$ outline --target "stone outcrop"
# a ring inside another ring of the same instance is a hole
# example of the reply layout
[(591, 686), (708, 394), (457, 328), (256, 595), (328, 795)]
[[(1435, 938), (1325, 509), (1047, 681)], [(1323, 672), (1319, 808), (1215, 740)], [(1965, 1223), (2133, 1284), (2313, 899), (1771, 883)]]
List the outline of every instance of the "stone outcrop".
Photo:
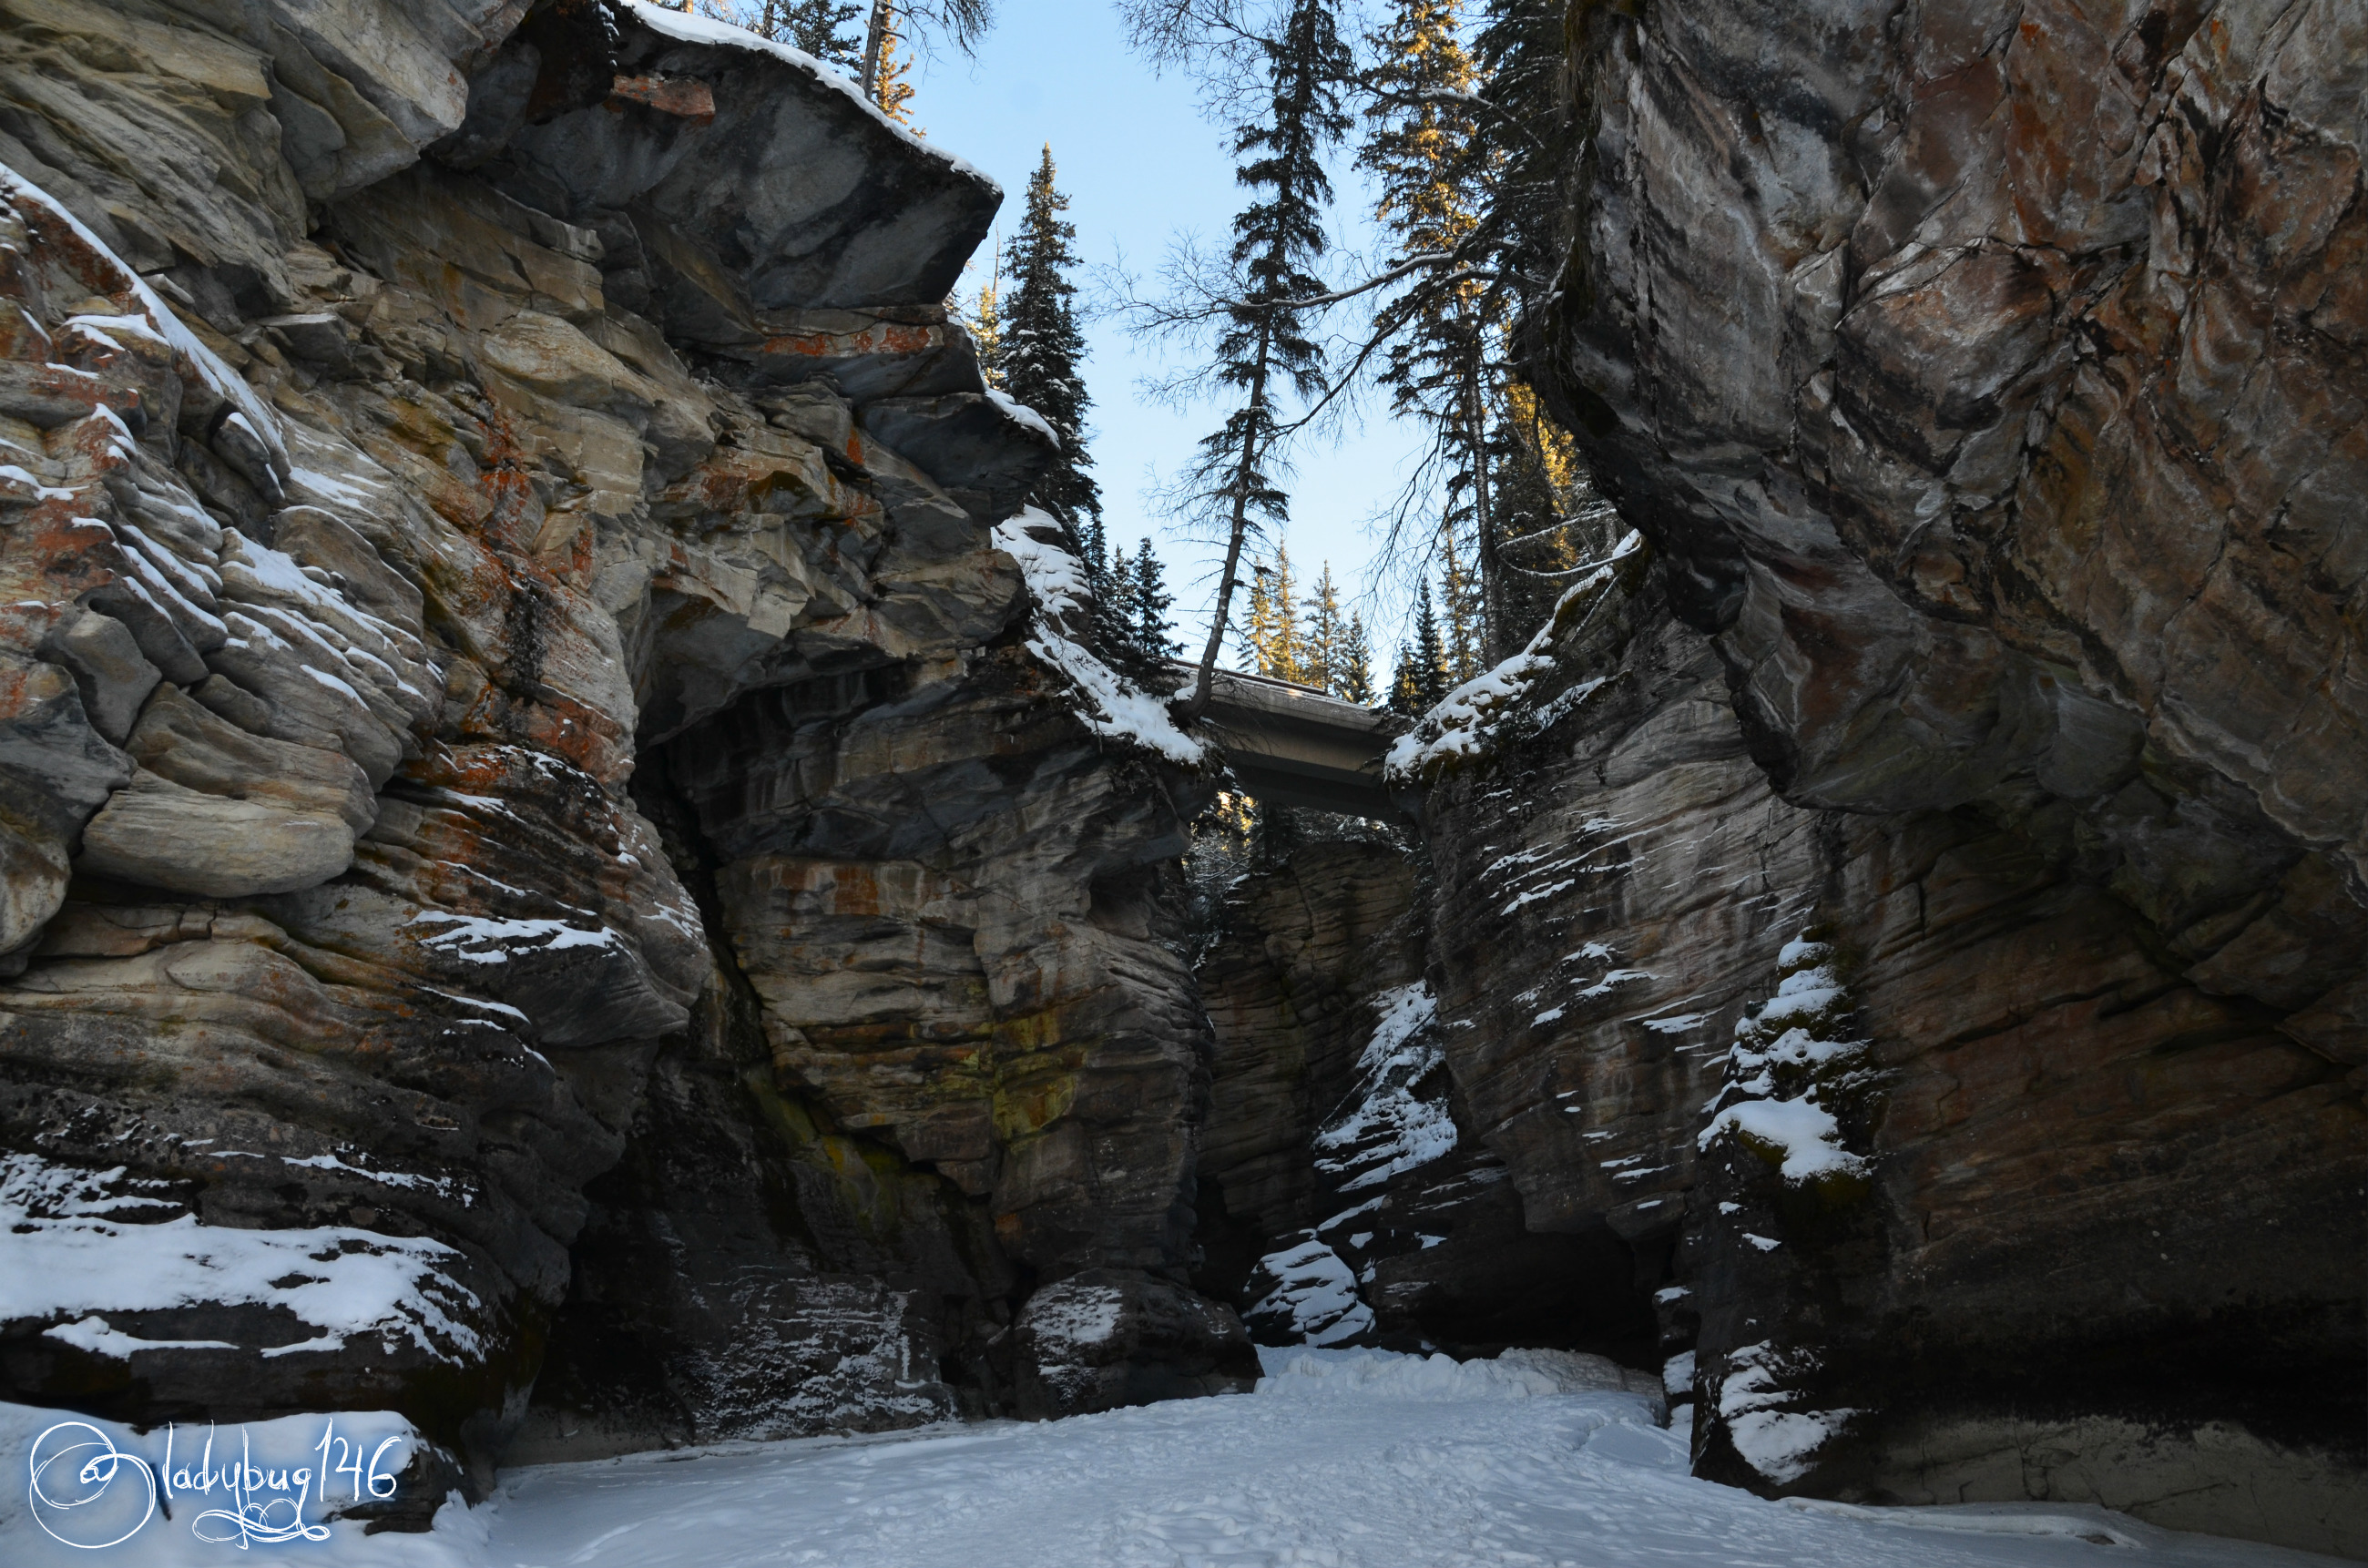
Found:
[(1698, 1471), (1766, 1490), (1911, 1502), (2004, 1496), (2100, 1501), (2165, 1523), (2350, 1551), (2356, 1543), (2360, 1196), (2364, 1178), (2359, 1086), (2260, 1013), (2188, 979), (2143, 917), (2065, 853), (1981, 811), (1854, 813), (1788, 802), (1752, 760), (1714, 642), (1673, 615), (1668, 567), (1634, 547), (1566, 597), (1549, 633), (1465, 733), (1484, 742), (1420, 757), (1440, 885), (1434, 963), (1447, 1060), (1482, 1139), (1507, 1162), (1533, 1226), (1602, 1221), (1629, 1244), (1659, 1315), (1674, 1398), (1694, 1403)]
[(1451, 1073), (1429, 978), (1432, 892), (1408, 849), (1378, 839), (1315, 838), (1246, 873), (1227, 894), (1223, 930), (1196, 970), (1215, 1036), (1212, 1105), (1200, 1160), (1202, 1288), (1241, 1307), (1254, 1334), (1270, 1344), (1314, 1342), (1490, 1356), (1509, 1346), (1607, 1350), (1637, 1366), (1653, 1360), (1653, 1314), (1627, 1249), (1597, 1213), (1546, 1217), (1515, 1184), (1505, 1158), (1479, 1132), (1464, 1076)]
[[(0, 1137), (12, 1256), (0, 1317), (5, 1393), (141, 1420), (393, 1407), (481, 1471), (525, 1426), (524, 1453), (906, 1424), (966, 1410), (1060, 1411), (1239, 1385), (1247, 1351), (1236, 1319), (1185, 1287), (1206, 1033), (1167, 927), (1197, 748), (1130, 744), (1066, 672), (1030, 653), (1057, 636), (993, 533), (1051, 449), (1039, 421), (985, 396), (969, 342), (940, 301), (1000, 198), (985, 177), (890, 125), (811, 62), (674, 12), (586, 0), (372, 6), (10, 0), (0, 41), (0, 557), (9, 608), (0, 621)], [(1047, 1335), (1055, 1288), (1118, 1303), (1099, 1339)]]
[[(1456, 1082), (1539, 1219), (1594, 1213), (1668, 1259), (1662, 1327), (1695, 1396), (1698, 1469), (1765, 1490), (1913, 1500), (2032, 1496), (2110, 1502), (2157, 1520), (2347, 1551), (2368, 1550), (2361, 1450), (2368, 945), (2357, 535), (2361, 375), (2359, 21), (2340, 6), (1745, 10), (1684, 4), (1579, 12), (1569, 62), (1587, 151), (1570, 172), (1565, 286), (1531, 328), (1531, 369), (1645, 543), (1565, 602), (1548, 638), (1407, 748), (1430, 793), (1445, 1022)], [(1462, 756), (1425, 743), (1455, 726), (1491, 737)]]

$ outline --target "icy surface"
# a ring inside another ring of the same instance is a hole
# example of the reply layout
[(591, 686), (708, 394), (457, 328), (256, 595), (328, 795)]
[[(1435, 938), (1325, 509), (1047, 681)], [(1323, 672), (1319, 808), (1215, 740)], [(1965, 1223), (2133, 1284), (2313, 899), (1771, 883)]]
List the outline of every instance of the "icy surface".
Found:
[[(1039, 1424), (945, 1426), (868, 1438), (819, 1438), (652, 1454), (507, 1472), (486, 1507), (446, 1506), (429, 1536), (363, 1535), (352, 1525), (302, 1551), (302, 1562), (373, 1568), (1508, 1568), (1515, 1563), (1568, 1568), (2333, 1568), (2334, 1559), (2156, 1529), (2103, 1510), (2063, 1505), (1892, 1509), (1763, 1499), (1687, 1476), (1682, 1438), (1652, 1425), (1645, 1398), (1585, 1388), (1583, 1358), (1513, 1351), (1493, 1364), (1359, 1352), (1264, 1350), (1268, 1376), (1255, 1394), (1182, 1401)], [(0, 1473), (20, 1477), (0, 1492), (0, 1561), (34, 1568), (92, 1558), (43, 1541), (22, 1511), (23, 1442), (59, 1414), (0, 1405)], [(102, 1561), (141, 1568), (235, 1560), (154, 1524)]]
[(1078, 692), (1080, 718), (1097, 733), (1136, 745), (1189, 767), (1204, 761), (1205, 749), (1176, 726), (1163, 699), (1134, 686), (1059, 630), (1064, 625), (1083, 625), (1087, 617), (1087, 597), (1080, 562), (1059, 547), (1040, 542), (1026, 532), (1027, 527), (1055, 528), (1055, 520), (1031, 506), (995, 528), (996, 545), (1018, 562), (1030, 597), (1039, 608), (1026, 646), (1034, 656), (1064, 676)]

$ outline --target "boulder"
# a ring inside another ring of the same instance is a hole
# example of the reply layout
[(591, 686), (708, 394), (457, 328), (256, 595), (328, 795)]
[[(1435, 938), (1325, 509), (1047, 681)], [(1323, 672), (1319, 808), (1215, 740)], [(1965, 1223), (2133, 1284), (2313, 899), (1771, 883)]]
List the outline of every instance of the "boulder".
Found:
[(1049, 1419), (1185, 1396), (1249, 1392), (1260, 1376), (1257, 1356), (1233, 1311), (1167, 1281), (1135, 1270), (1095, 1269), (1042, 1287), (1030, 1296), (1015, 1326), (1019, 1341), (1018, 1410), (1026, 1418)]

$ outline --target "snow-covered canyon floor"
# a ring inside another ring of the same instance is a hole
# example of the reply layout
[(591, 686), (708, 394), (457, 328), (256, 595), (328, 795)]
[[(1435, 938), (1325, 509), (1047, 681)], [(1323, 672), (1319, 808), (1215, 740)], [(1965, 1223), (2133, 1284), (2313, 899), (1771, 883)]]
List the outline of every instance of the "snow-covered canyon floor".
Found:
[[(2023, 1505), (1909, 1510), (1769, 1501), (1689, 1477), (1681, 1438), (1655, 1426), (1646, 1401), (1628, 1393), (1573, 1392), (1513, 1352), (1505, 1364), (1295, 1348), (1263, 1352), (1269, 1374), (1252, 1395), (1178, 1402), (1042, 1424), (998, 1422), (850, 1439), (819, 1438), (659, 1453), (508, 1471), (486, 1506), (446, 1506), (431, 1534), (367, 1536), (344, 1524), (327, 1540), (252, 1549), (305, 1562), (389, 1568), (737, 1568), (779, 1564), (861, 1568), (1452, 1568), (1554, 1564), (1583, 1568), (2324, 1568), (2335, 1559), (2153, 1528), (2097, 1508)], [(187, 1509), (104, 1552), (75, 1551), (45, 1539), (24, 1507), (25, 1447), (40, 1412), (0, 1406), (0, 1446), (16, 1478), (0, 1499), (0, 1562), (169, 1564), (225, 1561), (238, 1547), (193, 1540)]]

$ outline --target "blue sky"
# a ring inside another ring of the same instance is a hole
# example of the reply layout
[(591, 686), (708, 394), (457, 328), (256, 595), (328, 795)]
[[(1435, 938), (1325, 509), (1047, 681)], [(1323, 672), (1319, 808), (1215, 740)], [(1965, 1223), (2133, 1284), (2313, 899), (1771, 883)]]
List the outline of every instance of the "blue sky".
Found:
[[(1088, 274), (1123, 263), (1148, 286), (1177, 233), (1190, 231), (1220, 242), (1242, 199), (1223, 130), (1201, 114), (1190, 81), (1158, 74), (1128, 50), (1112, 0), (1005, 0), (975, 62), (945, 49), (916, 64), (913, 120), (930, 139), (984, 169), (1005, 186), (1002, 232), (1010, 233), (1042, 146), (1049, 142)], [(1118, 320), (1099, 316), (1087, 324), (1092, 443), (1110, 534), (1129, 548), (1147, 535), (1167, 565), (1182, 637), (1198, 649), (1213, 599), (1219, 548), (1182, 538), (1147, 498), (1156, 476), (1172, 475), (1222, 415), (1206, 403), (1181, 413), (1156, 400), (1137, 384), (1166, 368), (1156, 350), (1133, 341)], [(1346, 596), (1364, 591), (1379, 538), (1369, 522), (1395, 495), (1421, 440), (1406, 425), (1369, 412), (1360, 426), (1301, 449), (1291, 489), (1292, 518), (1284, 538), (1302, 582), (1327, 559)], [(1336, 170), (1335, 237), (1361, 247), (1372, 244), (1369, 192), (1345, 160)], [(1385, 585), (1379, 599), (1363, 604), (1382, 669), (1395, 642), (1399, 597)], [(1091, 277), (1079, 279), (1089, 301), (1101, 292)], [(963, 280), (966, 294), (980, 281), (975, 270)]]

